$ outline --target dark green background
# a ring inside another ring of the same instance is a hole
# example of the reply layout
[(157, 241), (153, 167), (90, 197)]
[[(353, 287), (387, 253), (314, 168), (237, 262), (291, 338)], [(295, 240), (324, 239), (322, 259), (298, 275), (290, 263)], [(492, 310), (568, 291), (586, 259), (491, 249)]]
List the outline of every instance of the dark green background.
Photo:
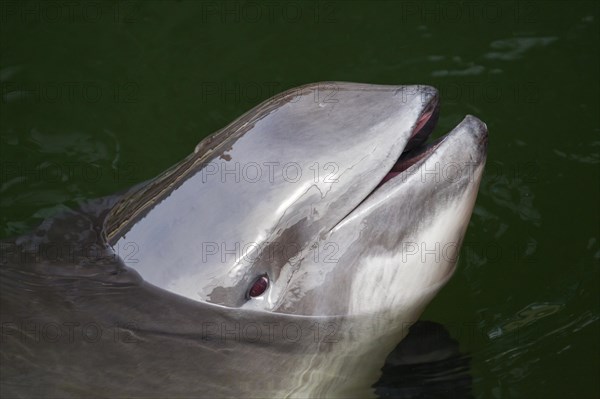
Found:
[(600, 152), (598, 84), (599, 15), (596, 2), (527, 1), (373, 2), (138, 2), (2, 2), (0, 11), (1, 149), (1, 237), (22, 234), (45, 217), (82, 200), (107, 195), (152, 177), (190, 153), (198, 141), (273, 94), (310, 81), (335, 80), (387, 84), (429, 84), (440, 89), (443, 102), (437, 135), (449, 130), (469, 112), (486, 121), (490, 131), (488, 164), (455, 277), (430, 306), (423, 317), (443, 323), (472, 357), (473, 393), (478, 397), (599, 397), (599, 172)]

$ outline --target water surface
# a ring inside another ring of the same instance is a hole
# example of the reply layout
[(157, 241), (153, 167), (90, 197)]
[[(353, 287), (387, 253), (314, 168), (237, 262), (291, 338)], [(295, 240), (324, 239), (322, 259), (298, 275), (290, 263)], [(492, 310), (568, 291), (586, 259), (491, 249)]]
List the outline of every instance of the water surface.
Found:
[(427, 309), (424, 318), (442, 323), (470, 357), (474, 397), (498, 398), (599, 397), (599, 346), (599, 174), (600, 152), (598, 84), (598, 5), (594, 2), (412, 2), (301, 2), (260, 4), (253, 2), (116, 2), (3, 2), (1, 6), (0, 75), (1, 237), (20, 235), (45, 218), (84, 200), (111, 194), (152, 177), (189, 154), (200, 139), (223, 126), (263, 100), (288, 88), (313, 81), (334, 80), (384, 84), (429, 84), (441, 90), (442, 108), (436, 135), (448, 131), (469, 112), (488, 123), (490, 138), (487, 168), (455, 277)]

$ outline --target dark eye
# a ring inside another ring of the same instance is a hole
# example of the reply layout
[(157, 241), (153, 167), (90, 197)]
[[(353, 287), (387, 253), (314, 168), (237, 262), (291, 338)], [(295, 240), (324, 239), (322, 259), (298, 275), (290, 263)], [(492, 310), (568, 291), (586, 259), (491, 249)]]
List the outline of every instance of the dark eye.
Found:
[(263, 294), (268, 287), (269, 285), (269, 280), (267, 276), (266, 275), (262, 275), (255, 280), (251, 286), (247, 294), (247, 298), (252, 298), (257, 297)]

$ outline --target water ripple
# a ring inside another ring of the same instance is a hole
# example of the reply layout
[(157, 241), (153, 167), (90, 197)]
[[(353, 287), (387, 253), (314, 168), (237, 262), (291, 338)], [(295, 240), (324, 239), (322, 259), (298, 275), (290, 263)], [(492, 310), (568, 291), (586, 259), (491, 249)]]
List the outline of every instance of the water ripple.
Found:
[(485, 58), (491, 59), (510, 60), (515, 60), (520, 58), (529, 50), (535, 47), (545, 47), (557, 40), (557, 37), (522, 37), (518, 38), (512, 38), (497, 40), (491, 43), (490, 46), (496, 51), (491, 51), (485, 54)]

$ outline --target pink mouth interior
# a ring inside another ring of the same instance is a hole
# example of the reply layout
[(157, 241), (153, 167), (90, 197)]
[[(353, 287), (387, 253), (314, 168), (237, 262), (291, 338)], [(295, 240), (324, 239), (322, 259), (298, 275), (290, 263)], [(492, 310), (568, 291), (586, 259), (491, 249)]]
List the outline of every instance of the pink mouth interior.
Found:
[[(437, 118), (437, 101), (432, 101), (427, 108), (419, 118), (411, 135), (403, 153), (393, 166), (391, 170), (387, 173), (380, 183), (378, 187), (398, 175), (429, 155), (435, 148), (439, 142), (433, 143), (430, 145), (425, 145), (424, 143), (430, 135)], [(431, 125), (427, 123), (431, 121)]]
[(411, 137), (411, 138), (417, 135), (425, 125), (430, 119), (434, 112), (434, 108), (430, 108), (422, 114), (416, 124), (416, 126)]

